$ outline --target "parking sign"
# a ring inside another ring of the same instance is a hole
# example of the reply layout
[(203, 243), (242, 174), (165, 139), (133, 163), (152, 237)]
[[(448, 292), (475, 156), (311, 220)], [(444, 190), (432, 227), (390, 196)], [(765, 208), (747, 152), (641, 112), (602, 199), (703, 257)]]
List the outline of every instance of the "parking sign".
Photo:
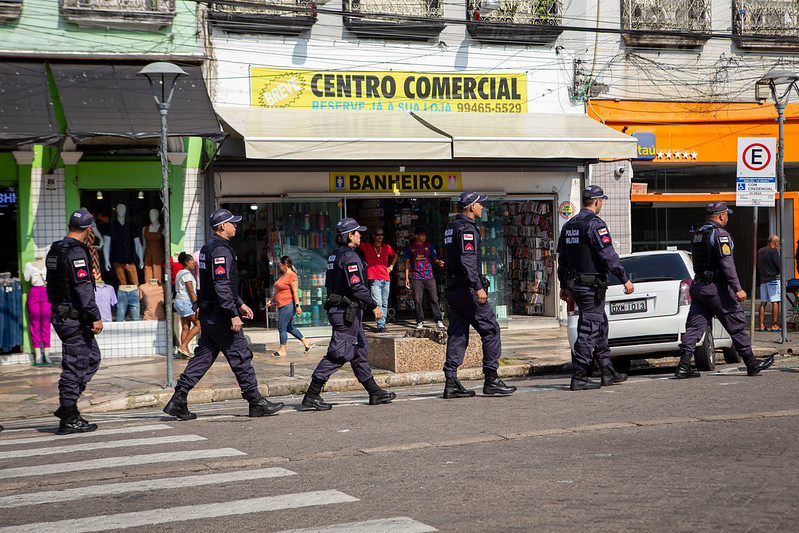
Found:
[(738, 137), (737, 175), (736, 186), (736, 205), (743, 206), (756, 206), (773, 207), (775, 203), (776, 179), (776, 139), (759, 137), (751, 138)]

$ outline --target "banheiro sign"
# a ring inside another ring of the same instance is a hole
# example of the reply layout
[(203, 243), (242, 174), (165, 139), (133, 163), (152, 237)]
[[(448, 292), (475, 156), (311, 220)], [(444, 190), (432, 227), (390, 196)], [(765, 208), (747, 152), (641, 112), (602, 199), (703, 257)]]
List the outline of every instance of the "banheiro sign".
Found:
[(743, 206), (754, 206), (773, 207), (775, 203), (776, 179), (777, 140), (773, 138), (755, 137), (750, 138), (738, 137), (736, 193), (736, 205)]

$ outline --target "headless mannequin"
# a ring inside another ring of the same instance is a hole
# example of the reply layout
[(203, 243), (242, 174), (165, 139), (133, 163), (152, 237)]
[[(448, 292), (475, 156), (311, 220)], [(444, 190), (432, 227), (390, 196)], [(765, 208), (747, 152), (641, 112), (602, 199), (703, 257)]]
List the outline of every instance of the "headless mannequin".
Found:
[(159, 220), (159, 211), (152, 208), (149, 212), (150, 225), (144, 228), (142, 233), (144, 250), (144, 276), (146, 280), (155, 279), (163, 282), (163, 268), (165, 256), (164, 238), (163, 227)]
[(139, 293), (143, 309), (142, 316), (142, 320), (161, 320), (165, 319), (164, 291), (158, 280), (153, 278), (149, 280), (147, 284), (139, 286)]
[(24, 277), (31, 285), (28, 296), (27, 305), (29, 316), (29, 326), (34, 353), (33, 365), (48, 365), (53, 364), (49, 359), (50, 335), (51, 335), (50, 322), (51, 308), (46, 295), (46, 268), (44, 258), (36, 257), (34, 261), (25, 265), (24, 272)]
[[(131, 248), (131, 243), (114, 243), (110, 234), (105, 237), (104, 251), (105, 261), (105, 269), (110, 271), (112, 262), (119, 281), (120, 285), (132, 284), (138, 286), (139, 282), (136, 267), (132, 259), (133, 254), (121, 258), (118, 256), (120, 247)], [(116, 206), (117, 216), (117, 220), (111, 224), (119, 224), (115, 227), (127, 232), (128, 237), (132, 242), (132, 248), (138, 260), (138, 264), (139, 268), (143, 268), (144, 264), (143, 255), (143, 247), (139, 236), (131, 231), (131, 225), (126, 227), (126, 224), (131, 224), (125, 220), (126, 212), (126, 206), (120, 203)], [(113, 235), (115, 231), (112, 227), (111, 234)], [(119, 259), (128, 260), (123, 262)]]

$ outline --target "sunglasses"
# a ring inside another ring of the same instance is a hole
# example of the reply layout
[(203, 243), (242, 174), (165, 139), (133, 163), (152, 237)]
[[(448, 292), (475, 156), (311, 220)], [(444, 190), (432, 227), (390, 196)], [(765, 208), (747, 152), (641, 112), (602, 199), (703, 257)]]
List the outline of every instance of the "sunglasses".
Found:
[(375, 237), (382, 237), (385, 235), (382, 233), (378, 234), (374, 234)]

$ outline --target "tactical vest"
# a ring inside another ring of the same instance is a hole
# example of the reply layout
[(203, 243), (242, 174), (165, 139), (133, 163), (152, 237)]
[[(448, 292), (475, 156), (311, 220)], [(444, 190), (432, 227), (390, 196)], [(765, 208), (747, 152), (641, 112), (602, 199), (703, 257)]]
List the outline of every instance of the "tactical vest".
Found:
[(588, 216), (582, 217), (574, 217), (564, 224), (562, 236), (565, 240), (566, 257), (568, 270), (574, 270), (579, 273), (590, 274), (599, 274), (598, 262), (595, 258), (596, 254), (590, 244), (588, 233), (589, 229), (589, 223), (597, 216), (591, 212)]
[(719, 268), (718, 258), (714, 248), (710, 243), (711, 235), (717, 227), (707, 223), (694, 233), (691, 250), (695, 273), (713, 272), (717, 272)]
[(345, 267), (341, 258), (343, 254), (353, 251), (354, 261), (358, 262), (362, 274), (366, 276), (366, 270), (360, 261), (359, 257), (350, 246), (339, 246), (329, 255), (325, 283), (329, 295), (335, 294), (349, 298), (352, 300), (357, 300), (349, 285), (347, 274), (344, 269)]
[(480, 234), (475, 224), (461, 218), (456, 218), (447, 225), (444, 235), (445, 255), (446, 260), (447, 276), (451, 284), (469, 286), (470, 282), (464, 271), (461, 260), (462, 251), (461, 248), (462, 244), (463, 232), (470, 229), (474, 232), (475, 238), (475, 250), (477, 254), (477, 264), (479, 269), (481, 262), (481, 257)]
[(200, 251), (199, 273), (201, 290), (198, 295), (198, 299), (201, 304), (220, 305), (214, 286), (214, 265), (213, 260), (214, 252), (221, 247), (227, 247), (233, 259), (226, 267), (232, 293), (234, 297), (238, 294), (237, 262), (235, 253), (228, 243), (221, 239), (214, 238), (204, 245)]
[[(47, 274), (46, 278), (48, 303), (52, 304), (73, 303), (74, 292), (71, 282), (70, 264), (67, 256), (71, 248), (76, 247), (84, 248), (90, 266), (90, 253), (88, 248), (85, 244), (72, 240), (63, 239), (53, 243), (46, 257), (46, 264)], [(94, 284), (93, 275), (91, 277), (93, 286)]]

